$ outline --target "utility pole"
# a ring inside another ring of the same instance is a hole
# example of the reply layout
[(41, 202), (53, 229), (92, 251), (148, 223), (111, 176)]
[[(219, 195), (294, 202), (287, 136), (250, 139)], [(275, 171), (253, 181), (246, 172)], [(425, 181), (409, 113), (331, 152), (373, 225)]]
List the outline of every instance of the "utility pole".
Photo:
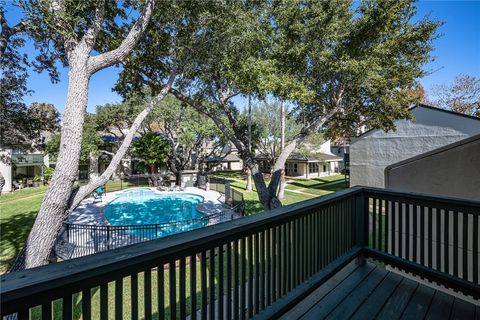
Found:
[[(251, 129), (252, 119), (251, 100), (251, 95), (249, 95), (248, 98), (248, 150), (251, 154), (252, 151), (251, 140)], [(252, 179), (251, 170), (248, 168), (246, 168), (247, 174), (246, 191), (248, 192), (252, 191)]]
[[(281, 125), (281, 135), (280, 140), (281, 148), (281, 152), (284, 150), (285, 146), (285, 135), (286, 117), (285, 106), (282, 100), (280, 100), (281, 110), (280, 109)], [(280, 183), (278, 191), (278, 199), (282, 200), (284, 198), (285, 188), (285, 168), (281, 168), (281, 176)]]

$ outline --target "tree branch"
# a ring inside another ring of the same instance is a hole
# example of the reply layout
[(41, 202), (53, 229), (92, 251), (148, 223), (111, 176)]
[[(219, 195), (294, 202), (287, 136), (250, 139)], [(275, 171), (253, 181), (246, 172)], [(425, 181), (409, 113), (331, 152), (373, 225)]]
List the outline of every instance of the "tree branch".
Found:
[(301, 131), (295, 138), (291, 140), (281, 152), (279, 156), (275, 162), (272, 172), (271, 180), (268, 186), (269, 191), (271, 195), (275, 194), (279, 184), (281, 176), (281, 170), (285, 167), (285, 163), (288, 158), (292, 152), (296, 149), (298, 145), (306, 139), (308, 135), (314, 132), (319, 130), (323, 124), (324, 124), (339, 111), (342, 110), (342, 106), (340, 102), (341, 97), (336, 101), (336, 106), (326, 114), (318, 119), (308, 126)]
[(214, 112), (210, 112), (207, 107), (204, 106), (188, 96), (184, 95), (179, 91), (173, 88), (172, 87), (171, 92), (177, 99), (183, 102), (188, 104), (200, 113), (205, 115), (214, 121), (217, 126), (228, 138), (237, 148), (240, 151), (244, 151), (245, 148), (241, 140), (237, 138), (235, 134), (231, 132), (231, 131), (224, 123)]
[(92, 74), (104, 68), (120, 62), (128, 56), (142, 36), (147, 27), (153, 12), (155, 4), (155, 0), (147, 0), (140, 16), (126, 37), (117, 48), (93, 57), (89, 57), (89, 73)]
[(31, 20), (27, 20), (21, 21), (16, 25), (12, 27), (9, 27), (4, 12), (3, 8), (0, 8), (0, 25), (2, 29), (0, 36), (0, 58), (2, 58), (7, 47), (10, 37), (18, 33), (24, 32), (29, 25), (31, 24)]
[(150, 100), (144, 110), (138, 114), (118, 150), (113, 157), (110, 163), (102, 175), (89, 182), (87, 185), (81, 187), (75, 195), (71, 202), (69, 209), (70, 212), (78, 206), (80, 202), (99, 186), (104, 184), (108, 181), (118, 165), (128, 150), (135, 135), (135, 134), (140, 127), (142, 123), (155, 106), (168, 94), (175, 80), (175, 74), (172, 74), (167, 83), (160, 92), (160, 93)]
[(81, 41), (85, 41), (90, 48), (94, 47), (95, 41), (101, 29), (105, 11), (105, 0), (97, 0), (95, 12), (94, 19), (91, 26), (88, 29), (84, 35)]

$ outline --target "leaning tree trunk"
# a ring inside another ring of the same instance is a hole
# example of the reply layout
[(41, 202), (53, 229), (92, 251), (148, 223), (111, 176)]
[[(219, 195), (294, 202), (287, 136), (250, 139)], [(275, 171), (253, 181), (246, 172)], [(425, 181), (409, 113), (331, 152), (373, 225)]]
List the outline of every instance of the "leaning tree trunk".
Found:
[[(24, 248), (25, 260), (23, 267), (30, 268), (46, 264), (57, 235), (68, 212), (74, 183), (77, 178), (83, 132), (84, 115), (88, 99), (88, 88), (90, 76), (98, 71), (117, 63), (126, 58), (134, 48), (147, 27), (155, 4), (155, 0), (147, 0), (139, 17), (127, 35), (117, 48), (94, 56), (90, 55), (102, 26), (104, 15), (104, 2), (98, 0), (92, 23), (79, 41), (74, 35), (64, 36), (63, 43), (68, 60), (69, 72), (69, 78), (67, 98), (64, 113), (61, 135), (60, 149), (55, 171), (47, 192), (44, 197), (41, 207)], [(63, 25), (63, 21), (56, 16), (55, 22), (60, 29)]]
[(285, 196), (285, 169), (282, 169), (281, 172), (280, 181), (278, 190), (278, 194), (277, 196), (279, 200), (283, 200)]
[(26, 243), (25, 268), (30, 268), (46, 264), (58, 232), (64, 220), (69, 204), (69, 200), (74, 183), (77, 179), (82, 137), (85, 110), (87, 105), (89, 76), (87, 69), (88, 53), (82, 52), (81, 47), (71, 52), (68, 90), (67, 99), (65, 107), (61, 133), (60, 149), (54, 174), (50, 182), (48, 190), (44, 197), (41, 207)]
[(246, 184), (246, 190), (247, 192), (251, 192), (252, 190), (252, 171), (248, 168), (246, 168), (247, 177)]
[(95, 179), (99, 174), (98, 168), (99, 162), (99, 158), (98, 154), (94, 153), (95, 152), (90, 152), (89, 155), (89, 180)]
[(110, 163), (106, 169), (98, 178), (91, 181), (86, 185), (81, 187), (74, 196), (70, 206), (68, 209), (69, 212), (73, 211), (80, 203), (83, 199), (90, 195), (94, 190), (108, 181), (127, 152), (130, 145), (136, 133), (144, 120), (155, 106), (168, 94), (175, 78), (172, 74), (166, 86), (162, 89), (158, 95), (151, 100), (143, 111), (139, 113), (132, 124), (121, 145), (113, 157)]

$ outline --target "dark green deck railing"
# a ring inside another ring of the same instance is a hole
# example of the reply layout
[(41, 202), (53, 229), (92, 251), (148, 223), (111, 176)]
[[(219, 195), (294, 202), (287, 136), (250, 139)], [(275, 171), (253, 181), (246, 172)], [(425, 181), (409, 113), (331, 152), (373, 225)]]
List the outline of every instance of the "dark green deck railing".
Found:
[[(479, 299), (478, 268), (478, 226), (480, 203), (401, 193), (376, 189), (356, 187), (264, 213), (168, 237), (64, 262), (2, 276), (1, 316), (16, 313), (20, 319), (36, 318), (51, 319), (52, 314), (67, 319), (83, 317), (83, 319), (132, 318), (159, 319), (210, 318), (242, 319), (254, 317), (267, 318), (278, 316), (315, 289), (354, 258), (361, 255), (374, 258)], [(441, 258), (445, 252), (442, 243), (448, 243), (448, 268), (437, 261), (436, 251), (439, 245)], [(448, 228), (442, 228), (445, 215), (441, 212), (447, 212)]]

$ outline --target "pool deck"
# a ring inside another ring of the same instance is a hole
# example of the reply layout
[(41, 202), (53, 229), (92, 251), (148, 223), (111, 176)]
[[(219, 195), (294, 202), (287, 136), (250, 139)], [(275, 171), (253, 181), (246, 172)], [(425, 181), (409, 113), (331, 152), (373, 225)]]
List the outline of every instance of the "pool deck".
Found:
[[(70, 214), (66, 221), (67, 223), (76, 224), (101, 225), (108, 225), (108, 222), (105, 217), (104, 212), (107, 205), (112, 201), (118, 197), (118, 195), (126, 191), (135, 189), (132, 188), (119, 191), (105, 193), (100, 199), (96, 199), (90, 197), (82, 201), (80, 205)], [(221, 202), (222, 195), (218, 192), (212, 190), (208, 191), (193, 187), (189, 187), (182, 191), (177, 191), (173, 192), (169, 191), (159, 191), (154, 188), (147, 188), (159, 194), (178, 194), (185, 193), (199, 195), (204, 198), (204, 202), (197, 206), (198, 211), (207, 215), (225, 211), (226, 213), (225, 217), (229, 219), (237, 217), (234, 211), (230, 209)]]
[[(130, 190), (134, 190), (134, 188), (104, 194), (101, 198), (97, 199), (90, 197), (84, 200), (69, 216), (66, 221), (70, 225), (87, 225), (87, 227), (81, 226), (77, 229), (73, 226), (71, 226), (69, 231), (64, 230), (57, 240), (55, 247), (55, 251), (58, 258), (65, 260), (116, 248), (135, 243), (142, 242), (149, 239), (133, 235), (124, 229), (106, 234), (104, 229), (94, 230), (88, 227), (89, 226), (110, 226), (104, 215), (106, 206), (118, 197), (120, 193)], [(239, 216), (221, 201), (223, 197), (221, 194), (215, 191), (207, 191), (194, 187), (190, 187), (182, 191), (159, 191), (154, 188), (148, 188), (159, 194), (178, 194), (185, 193), (198, 195), (203, 197), (205, 201), (197, 205), (197, 210), (207, 215), (216, 215), (208, 220), (208, 225), (215, 224), (230, 220)], [(224, 211), (224, 214), (219, 215), (217, 214)]]

